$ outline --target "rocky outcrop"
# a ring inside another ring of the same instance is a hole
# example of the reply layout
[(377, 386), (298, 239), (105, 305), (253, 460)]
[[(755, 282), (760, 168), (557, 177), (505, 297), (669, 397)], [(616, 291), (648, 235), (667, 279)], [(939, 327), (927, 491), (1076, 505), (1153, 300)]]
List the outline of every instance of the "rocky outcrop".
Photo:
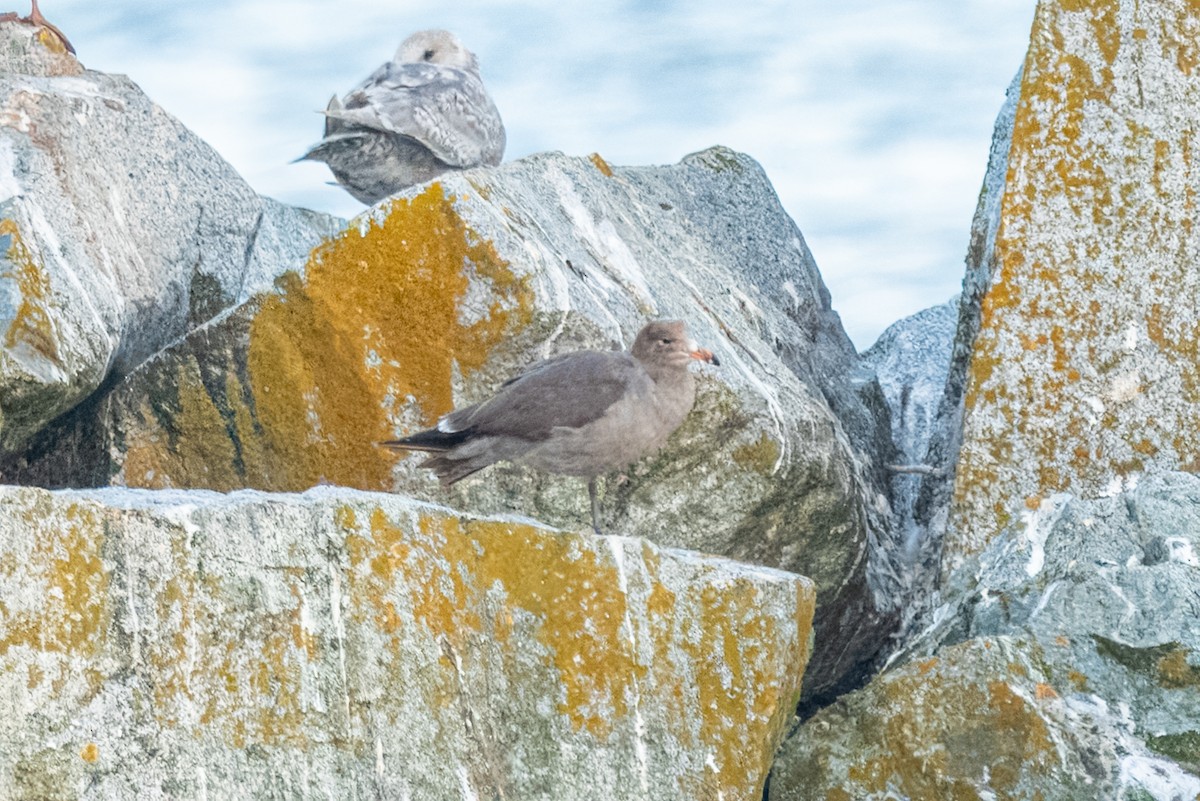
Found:
[(1086, 5), (1044, 0), (1038, 9), (1028, 58), (998, 122), (988, 175), (976, 220), (947, 384), (929, 448), (929, 463), (938, 471), (924, 480), (915, 515), (923, 543), (913, 604), (932, 611), (916, 618), (889, 670), (804, 723), (784, 745), (770, 784), (771, 799), (929, 798), (1192, 799), (1200, 796), (1200, 688), (1195, 607), (1200, 594), (1200, 479), (1196, 479), (1197, 360), (1192, 339), (1197, 317), (1193, 147), (1200, 79), (1196, 43), (1200, 14), (1188, 3)]
[(0, 214), (0, 455), (20, 450), (46, 423), (80, 403), (110, 376), (122, 374), (191, 329), (268, 286), (283, 271), (298, 267), (318, 240), (341, 226), (332, 218), (286, 207), (257, 195), (212, 149), (151, 101), (127, 78), (85, 70), (42, 28), (6, 23), (0, 34)]
[(1055, 799), (1077, 801), (1100, 799), (1194, 799), (1200, 792), (1200, 781), (1173, 761), (1157, 755), (1130, 735), (1119, 711), (1074, 690), (1065, 676), (1046, 670), (1041, 651), (1020, 638), (981, 638), (946, 649), (943, 653), (886, 674), (864, 690), (842, 699), (813, 718), (806, 728), (817, 734), (792, 738), (776, 763), (768, 801), (806, 801), (810, 799)]
[(1086, 5), (1049, 1), (1040, 3), (1013, 123), (1005, 185), (999, 197), (1000, 221), (990, 242), (995, 273), (982, 299), (966, 383), (962, 437), (943, 564), (944, 573), (981, 549), (1011, 522), (1057, 492), (1089, 498), (1116, 491), (1148, 469), (1196, 469), (1200, 464), (1200, 405), (1196, 335), (1199, 240), (1191, 233), (1195, 216), (1194, 132), (1200, 124), (1200, 77), (1196, 75), (1198, 18), (1192, 5), (1182, 2), (1112, 4), (1102, 10)]
[(1085, 501), (1066, 495), (1053, 496), (952, 573), (950, 592), (956, 600), (940, 610), (936, 623), (910, 650), (905, 664), (814, 717), (786, 746), (773, 776), (771, 799), (852, 798), (875, 798), (888, 789), (910, 798), (1120, 798), (1193, 799), (1200, 793), (1200, 669), (1196, 665), (1200, 637), (1193, 608), (1200, 592), (1200, 478), (1176, 473), (1146, 477), (1136, 489), (1115, 497)]
[(614, 168), (602, 161), (543, 154), (491, 170), (454, 175), (385, 202), (315, 249), (305, 266), (159, 353), (93, 402), (51, 428), (5, 470), (9, 480), (48, 486), (116, 484), (150, 488), (188, 487), (298, 491), (322, 483), (396, 492), (486, 513), (515, 512), (567, 528), (587, 525), (586, 495), (578, 482), (507, 465), (445, 491), (427, 474), (373, 444), (431, 423), (453, 407), (478, 400), (535, 359), (584, 347), (624, 347), (647, 317), (683, 317), (698, 340), (717, 352), (724, 367), (703, 374), (695, 411), (667, 447), (609, 483), (603, 505), (607, 530), (793, 571), (812, 577), (821, 596), (816, 649), (805, 692), (825, 693), (862, 679), (892, 624), (870, 546), (889, 535), (886, 489), (879, 463), (891, 450), (885, 403), (872, 376), (860, 368), (802, 238), (782, 209), (760, 168), (749, 157), (715, 148), (665, 168)]
[(0, 799), (100, 797), (114, 799), (185, 797), (757, 799), (780, 733), (793, 715), (810, 641), (814, 590), (804, 577), (656, 547), (642, 540), (565, 533), (510, 519), (482, 519), (392, 496), (322, 488), (302, 495), (159, 493), (118, 490), (61, 493), (11, 488), (0, 490), (0, 734)]

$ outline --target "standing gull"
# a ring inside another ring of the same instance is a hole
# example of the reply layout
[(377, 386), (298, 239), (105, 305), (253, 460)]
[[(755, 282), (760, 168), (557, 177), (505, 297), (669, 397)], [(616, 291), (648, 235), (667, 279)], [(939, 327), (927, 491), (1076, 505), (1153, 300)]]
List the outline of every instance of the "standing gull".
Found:
[(330, 100), (325, 113), (324, 138), (300, 158), (325, 162), (341, 186), (362, 203), (372, 204), (409, 186), (422, 183), (448, 171), (501, 163), (507, 137), (498, 112), (482, 83), (477, 58), (451, 33), (444, 30), (426, 30), (412, 34), (400, 45), (393, 60), (381, 66), (369, 78), (339, 101), (336, 95)]
[(433, 470), (445, 487), (500, 460), (514, 461), (550, 472), (587, 478), (593, 528), (600, 533), (596, 483), (597, 476), (626, 465), (661, 447), (690, 411), (695, 397), (694, 379), (687, 367), (693, 359), (719, 364), (715, 356), (689, 339), (682, 321), (656, 321), (641, 328), (629, 352), (581, 351), (538, 362), (503, 385), (491, 399), (447, 414), (432, 428), (401, 439), (380, 443), (388, 448), (432, 452), (420, 466)]

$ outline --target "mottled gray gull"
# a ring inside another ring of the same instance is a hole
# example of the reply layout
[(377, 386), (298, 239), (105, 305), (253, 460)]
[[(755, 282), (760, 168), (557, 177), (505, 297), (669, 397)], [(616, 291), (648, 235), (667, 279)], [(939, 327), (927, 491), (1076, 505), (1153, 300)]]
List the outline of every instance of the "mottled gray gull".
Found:
[(643, 326), (629, 351), (579, 351), (538, 362), (501, 386), (491, 399), (443, 415), (435, 428), (379, 444), (394, 449), (432, 452), (420, 466), (434, 471), (444, 486), (450, 484), (504, 459), (550, 472), (587, 478), (593, 528), (600, 533), (596, 483), (597, 476), (624, 466), (661, 447), (689, 413), (694, 401), (695, 385), (687, 366), (695, 359), (720, 364), (713, 354), (690, 340), (682, 321), (656, 321)]
[(73, 54), (76, 52), (73, 46), (62, 31), (43, 17), (39, 9), (37, 0), (31, 0), (32, 9), (30, 15), (21, 18), (16, 11), (0, 14), (0, 22), (15, 21), (45, 28), (60, 40), (66, 50)]
[(324, 138), (299, 159), (325, 161), (339, 184), (358, 200), (369, 205), (410, 186), (424, 182), (448, 171), (500, 164), (507, 140), (501, 118), (480, 77), (478, 59), (451, 33), (444, 30), (425, 30), (412, 34), (400, 45), (393, 60), (383, 65), (340, 101), (335, 94), (325, 110)]

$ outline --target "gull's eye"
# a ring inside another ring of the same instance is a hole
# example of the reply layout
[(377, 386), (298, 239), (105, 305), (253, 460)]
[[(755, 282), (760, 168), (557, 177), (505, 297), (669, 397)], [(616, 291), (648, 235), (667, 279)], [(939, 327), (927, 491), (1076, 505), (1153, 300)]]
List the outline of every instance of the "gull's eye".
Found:
[(423, 59), (426, 61), (430, 61), (434, 56), (436, 52), (432, 49), (426, 49), (423, 54)]
[(673, 344), (674, 340), (670, 338), (664, 338), (659, 341), (664, 345), (668, 345)]

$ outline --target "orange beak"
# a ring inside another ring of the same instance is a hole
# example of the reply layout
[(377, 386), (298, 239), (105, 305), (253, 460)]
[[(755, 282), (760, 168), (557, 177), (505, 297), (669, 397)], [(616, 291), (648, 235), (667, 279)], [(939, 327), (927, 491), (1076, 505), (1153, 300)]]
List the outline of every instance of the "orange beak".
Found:
[(696, 348), (689, 352), (689, 356), (692, 358), (710, 363), (716, 366), (720, 366), (720, 363), (718, 359), (710, 350), (702, 348)]

